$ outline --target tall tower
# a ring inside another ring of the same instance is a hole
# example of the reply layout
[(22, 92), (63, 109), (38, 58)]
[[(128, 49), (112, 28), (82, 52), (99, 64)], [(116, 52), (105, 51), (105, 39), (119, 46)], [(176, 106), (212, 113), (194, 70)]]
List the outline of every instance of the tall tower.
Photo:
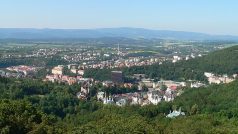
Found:
[(118, 57), (120, 54), (120, 46), (118, 42)]

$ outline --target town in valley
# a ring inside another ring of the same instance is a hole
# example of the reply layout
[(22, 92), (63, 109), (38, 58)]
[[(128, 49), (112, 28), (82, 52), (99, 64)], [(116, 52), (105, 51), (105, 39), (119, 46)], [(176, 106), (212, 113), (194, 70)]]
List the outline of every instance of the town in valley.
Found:
[[(106, 44), (97, 44), (86, 46), (81, 45), (81, 43), (71, 43), (64, 45), (61, 43), (56, 43), (46, 47), (45, 43), (40, 43), (36, 42), (21, 45), (16, 43), (10, 43), (0, 49), (1, 53), (1, 63), (7, 62), (5, 66), (1, 66), (0, 74), (2, 77), (23, 79), (27, 78), (40, 79), (45, 82), (60, 83), (71, 85), (77, 84), (81, 86), (81, 87), (75, 95), (78, 99), (87, 101), (89, 98), (96, 97), (98, 101), (106, 105), (108, 104), (121, 106), (130, 105), (140, 105), (142, 106), (152, 104), (156, 105), (164, 101), (173, 101), (177, 96), (181, 95), (186, 88), (194, 88), (205, 87), (211, 84), (216, 84), (229, 83), (233, 81), (237, 78), (237, 74), (229, 75), (225, 74), (221, 75), (215, 74), (212, 72), (204, 72), (204, 76), (206, 77), (206, 81), (200, 81), (195, 79), (183, 80), (177, 81), (163, 78), (157, 79), (144, 74), (137, 73), (129, 75), (124, 74), (123, 68), (127, 68), (147, 66), (158, 64), (158, 65), (167, 64), (167, 62), (174, 63), (174, 64), (183, 61), (187, 61), (202, 57), (210, 52), (219, 50), (236, 44), (228, 42), (218, 42), (219, 44), (214, 45), (214, 42), (208, 43), (192, 41), (187, 42), (175, 41), (165, 41), (161, 40), (156, 43), (152, 42), (150, 47), (140, 45), (142, 47), (130, 46), (124, 42), (110, 45)], [(108, 70), (109, 76), (104, 79), (100, 79), (89, 77), (84, 73), (91, 69)], [(97, 87), (95, 92), (93, 96), (90, 93), (93, 87)], [(28, 49), (30, 44), (31, 48), (25, 52), (20, 50)], [(20, 59), (15, 61), (11, 63), (11, 59)], [(12, 64), (15, 66), (10, 66)]]

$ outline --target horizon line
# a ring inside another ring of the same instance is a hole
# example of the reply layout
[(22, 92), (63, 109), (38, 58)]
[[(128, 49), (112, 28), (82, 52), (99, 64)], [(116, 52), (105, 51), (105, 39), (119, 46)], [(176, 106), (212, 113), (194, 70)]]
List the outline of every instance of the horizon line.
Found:
[(238, 36), (238, 35), (233, 34), (229, 34), (215, 33), (211, 33), (198, 31), (194, 31), (180, 30), (164, 29), (152, 28), (136, 27), (106, 27), (90, 28), (55, 28), (51, 27), (53, 28), (47, 27), (40, 28), (34, 27), (0, 27), (0, 29), (27, 29), (44, 30), (48, 30), (46, 29), (53, 30), (92, 30), (109, 29), (121, 29), (125, 28), (130, 29), (140, 29), (156, 31), (165, 31), (182, 32), (195, 33), (211, 35), (216, 36), (220, 36), (218, 35), (225, 36)]

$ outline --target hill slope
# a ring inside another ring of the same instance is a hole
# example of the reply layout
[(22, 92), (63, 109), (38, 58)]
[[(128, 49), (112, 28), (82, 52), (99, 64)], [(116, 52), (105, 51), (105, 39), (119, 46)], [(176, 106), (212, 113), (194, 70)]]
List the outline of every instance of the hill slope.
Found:
[(178, 66), (183, 66), (197, 70), (212, 72), (219, 74), (227, 74), (231, 75), (237, 73), (238, 73), (238, 51), (238, 46), (235, 46), (213, 52), (203, 57), (190, 60), (186, 62), (187, 61), (184, 61), (180, 63), (178, 63)]
[[(187, 61), (181, 61), (174, 64), (175, 63), (168, 62), (161, 65), (157, 64), (152, 65), (150, 66), (146, 66), (134, 67), (118, 69), (123, 71), (125, 75), (140, 74), (145, 74), (151, 78), (155, 78), (159, 79), (161, 78), (171, 80), (186, 80), (193, 79), (202, 81), (206, 80), (205, 75), (204, 77), (204, 72), (211, 72), (222, 75), (222, 74), (226, 74), (230, 75), (238, 73), (238, 46), (235, 46), (228, 48), (214, 52), (211, 53), (205, 56), (193, 59), (191, 59)], [(110, 70), (104, 69), (103, 70), (97, 69), (90, 69), (85, 71), (85, 77), (92, 77), (96, 79), (103, 80), (111, 79), (110, 78)]]
[(186, 90), (183, 94), (175, 99), (174, 104), (178, 106), (178, 107), (182, 107), (184, 111), (191, 114), (195, 114), (192, 107), (196, 106), (197, 113), (199, 113), (203, 114), (208, 113), (212, 114), (216, 113), (220, 115), (227, 116), (228, 118), (232, 118), (234, 117), (238, 118), (238, 107), (237, 109), (238, 100), (237, 95), (238, 97), (238, 82), (237, 80), (233, 82), (228, 84), (216, 85), (212, 85), (208, 87), (204, 88), (206, 87), (195, 89), (190, 89)]

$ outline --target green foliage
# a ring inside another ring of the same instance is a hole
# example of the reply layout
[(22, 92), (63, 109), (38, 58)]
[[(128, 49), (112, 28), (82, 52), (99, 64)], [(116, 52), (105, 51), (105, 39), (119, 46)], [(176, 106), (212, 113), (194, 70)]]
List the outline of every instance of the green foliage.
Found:
[(135, 91), (139, 91), (137, 90), (137, 86), (135, 86), (135, 85), (130, 88), (131, 87), (123, 87), (115, 85), (116, 86), (108, 87), (102, 87), (102, 89), (100, 89), (108, 94), (112, 94), (110, 95), (117, 94), (132, 93), (137, 92)]
[(0, 100), (0, 128), (1, 128), (0, 132), (3, 133), (13, 133), (11, 134), (18, 133), (26, 133), (28, 132), (33, 133), (33, 131), (42, 133), (53, 132), (55, 128), (53, 127), (54, 119), (44, 114), (39, 111), (28, 102), (24, 101)]
[[(0, 78), (0, 129), (1, 133), (87, 133), (147, 133), (156, 134), (191, 133), (196, 134), (205, 133), (236, 133), (238, 130), (238, 117), (237, 98), (238, 94), (237, 89), (238, 85), (238, 81), (235, 81), (229, 84), (217, 85), (195, 89), (185, 89), (184, 93), (172, 102), (162, 102), (157, 105), (137, 106), (139, 105), (128, 105), (121, 107), (113, 105), (104, 105), (101, 103), (96, 101), (94, 96), (97, 90), (103, 86), (99, 85), (95, 85), (90, 88), (90, 100), (84, 101), (76, 98), (76, 94), (80, 88), (79, 84), (70, 86), (62, 84), (56, 84), (38, 81), (39, 80)], [(180, 106), (187, 115), (171, 119), (164, 117), (173, 109), (178, 109)], [(119, 87), (117, 92), (121, 92)], [(118, 89), (111, 89), (116, 91)]]
[[(211, 53), (203, 57), (201, 57), (193, 59), (186, 61), (181, 61), (176, 63), (166, 62), (161, 65), (157, 64), (152, 65), (148, 66), (135, 66), (135, 67), (116, 69), (118, 70), (122, 70), (125, 75), (140, 74), (146, 74), (148, 77), (153, 78), (158, 80), (162, 78), (164, 79), (171, 80), (183, 81), (186, 80), (197, 80), (206, 82), (207, 81), (205, 75), (204, 77), (204, 72), (213, 72), (217, 74), (226, 74), (231, 75), (237, 73), (238, 73), (238, 46), (234, 46), (229, 48)], [(85, 76), (87, 77), (91, 77), (98, 80), (109, 80), (110, 78), (110, 74), (111, 70), (109, 69), (90, 69), (85, 71)]]
[(0, 68), (3, 68), (11, 66), (22, 65), (27, 65), (41, 67), (45, 66), (47, 67), (51, 67), (64, 64), (68, 64), (66, 63), (68, 62), (62, 59), (58, 56), (53, 56), (55, 57), (43, 58), (36, 58), (32, 57), (26, 58), (12, 58), (4, 59), (0, 59)]
[(103, 81), (106, 80), (110, 80), (111, 78), (111, 71), (113, 70), (107, 69), (86, 69), (84, 75), (84, 77), (89, 78), (94, 78), (94, 79)]
[(237, 118), (237, 112), (236, 114), (237, 108), (236, 110), (237, 104), (237, 98), (238, 94), (237, 89), (238, 85), (238, 81), (236, 81), (229, 84), (217, 85), (213, 85), (206, 88), (192, 89), (188, 89), (180, 96), (175, 99), (174, 104), (175, 104), (182, 107), (184, 111), (188, 113), (195, 114), (200, 113), (204, 114), (209, 113), (207, 114), (219, 113), (219, 114), (227, 117), (228, 118), (233, 118), (233, 117)]
[(166, 91), (167, 90), (167, 86), (166, 85), (162, 85), (161, 88), (162, 91)]

